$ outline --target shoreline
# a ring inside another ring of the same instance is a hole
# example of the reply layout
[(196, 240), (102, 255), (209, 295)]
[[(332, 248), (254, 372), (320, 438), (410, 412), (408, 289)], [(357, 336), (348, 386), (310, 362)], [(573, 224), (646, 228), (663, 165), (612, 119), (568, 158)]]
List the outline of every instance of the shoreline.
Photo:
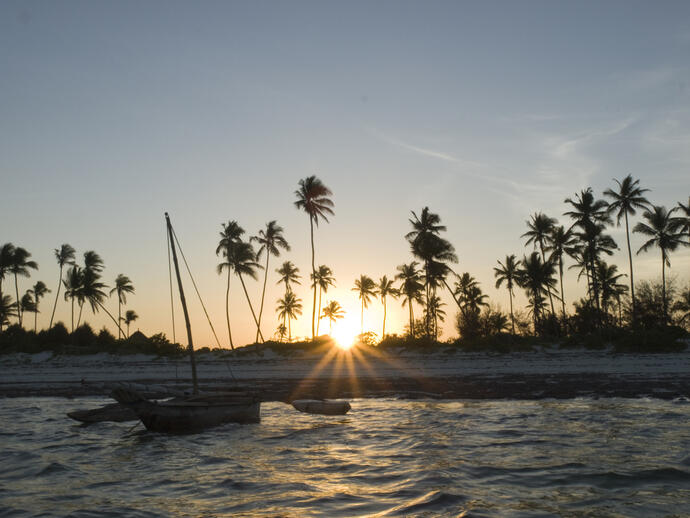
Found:
[[(609, 351), (547, 350), (536, 352), (504, 354), (486, 353), (404, 353), (384, 355), (377, 351), (340, 352), (329, 355), (273, 355), (220, 358), (211, 354), (201, 355), (198, 362), (199, 382), (203, 389), (213, 391), (236, 385), (263, 392), (265, 399), (286, 401), (291, 399), (384, 397), (454, 399), (563, 399), (583, 397), (651, 397), (663, 399), (690, 398), (690, 352), (654, 354), (613, 354)], [(108, 395), (108, 384), (119, 382), (152, 384), (183, 391), (191, 385), (187, 360), (136, 355), (124, 356), (101, 354), (82, 356), (55, 356), (51, 353), (0, 355), (0, 397), (45, 396), (78, 397)]]

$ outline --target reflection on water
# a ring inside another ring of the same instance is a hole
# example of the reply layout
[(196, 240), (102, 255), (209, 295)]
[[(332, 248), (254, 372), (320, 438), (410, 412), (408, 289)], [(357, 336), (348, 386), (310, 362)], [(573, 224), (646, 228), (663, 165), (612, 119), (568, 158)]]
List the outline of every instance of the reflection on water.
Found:
[(84, 428), (64, 417), (65, 411), (102, 404), (104, 400), (23, 399), (0, 399), (0, 516), (218, 516), (222, 515), (303, 516), (635, 516), (690, 515), (690, 405), (686, 401), (618, 400), (437, 402), (384, 400), (357, 400), (345, 418), (304, 415), (283, 404), (263, 404), (261, 425), (229, 425), (193, 436), (169, 436), (150, 433), (128, 423), (105, 423)]

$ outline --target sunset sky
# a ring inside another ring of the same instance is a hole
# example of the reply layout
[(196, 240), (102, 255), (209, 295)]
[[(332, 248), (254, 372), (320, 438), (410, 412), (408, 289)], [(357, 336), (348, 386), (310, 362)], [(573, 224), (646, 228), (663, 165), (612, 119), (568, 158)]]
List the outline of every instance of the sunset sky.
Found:
[[(271, 259), (264, 334), (272, 335), (276, 328), (275, 301), (282, 293), (274, 269), (288, 259), (302, 270), (304, 315), (293, 327), (293, 334), (304, 336), (310, 332), (311, 298), (306, 279), (310, 273), (309, 218), (293, 206), (298, 179), (315, 174), (332, 190), (336, 216), (316, 230), (316, 262), (332, 267), (337, 284), (323, 299), (340, 301), (353, 325), (359, 327), (359, 302), (351, 288), (359, 274), (393, 277), (397, 265), (413, 260), (403, 236), (411, 229), (407, 218), (427, 205), (440, 215), (460, 259), (455, 271), (472, 273), (492, 300), (507, 309), (507, 292), (494, 289), (493, 266), (511, 252), (522, 258), (526, 219), (540, 210), (566, 224), (564, 199), (589, 186), (598, 194), (629, 173), (640, 180), (652, 202), (670, 207), (690, 196), (690, 2), (675, 2), (385, 2), (49, 2), (4, 0), (0, 7), (0, 244), (10, 242), (30, 250), (41, 269), (19, 285), (22, 292), (40, 278), (54, 291), (43, 300), (38, 325), (47, 323), (59, 273), (52, 250), (67, 242), (81, 253), (95, 249), (106, 261), (105, 282), (111, 284), (118, 273), (128, 274), (137, 289), (127, 305), (141, 316), (133, 326), (148, 334), (162, 331), (171, 336), (164, 212), (168, 210), (223, 346), (228, 347), (224, 308), (225, 280), (217, 275), (215, 250), (223, 221), (236, 220), (252, 236), (273, 218), (282, 226), (293, 251)], [(240, 345), (254, 340), (254, 326), (238, 280), (232, 279), (232, 333)], [(204, 314), (187, 286), (197, 346), (214, 345)], [(661, 264), (657, 249), (636, 259), (636, 279), (659, 279)], [(690, 277), (690, 249), (671, 255), (671, 274), (685, 285)], [(389, 331), (402, 333), (407, 314), (397, 301), (389, 301)], [(365, 312), (365, 327), (380, 334), (382, 309), (377, 301)], [(453, 300), (444, 292), (447, 316), (442, 340), (455, 335)], [(567, 303), (585, 292), (572, 270), (567, 276)], [(112, 326), (107, 317), (84, 311), (93, 327)], [(61, 300), (56, 317), (69, 325), (69, 304)], [(261, 283), (248, 283), (253, 303), (259, 303)], [(612, 228), (614, 239), (624, 248), (624, 231)], [(614, 259), (624, 273), (628, 265), (621, 251)], [(183, 339), (182, 314), (178, 311), (177, 339)], [(520, 291), (515, 304), (524, 307), (525, 295)], [(2, 292), (15, 289), (8, 278)], [(633, 235), (635, 251), (643, 240)], [(107, 306), (117, 312), (115, 297)]]

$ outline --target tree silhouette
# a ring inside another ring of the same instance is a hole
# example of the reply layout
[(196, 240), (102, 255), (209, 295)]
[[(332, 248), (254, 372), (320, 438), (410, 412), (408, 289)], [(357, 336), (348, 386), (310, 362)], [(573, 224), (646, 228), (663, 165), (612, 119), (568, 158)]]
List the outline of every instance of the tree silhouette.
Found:
[(299, 269), (290, 261), (285, 261), (280, 268), (275, 270), (281, 277), (280, 278), (277, 283), (278, 284), (285, 283), (285, 294), (292, 291), (290, 284), (301, 284), (298, 279), (301, 278), (298, 273)]
[(361, 275), (360, 278), (355, 280), (355, 287), (351, 290), (358, 292), (358, 297), (361, 302), (361, 334), (363, 334), (363, 315), (364, 309), (368, 307), (372, 297), (376, 296), (376, 285), (372, 278), (365, 275)]
[(520, 286), (527, 292), (530, 311), (533, 317), (533, 321), (535, 334), (538, 333), (539, 325), (545, 302), (544, 296), (547, 292), (547, 285), (552, 287), (556, 284), (553, 276), (555, 272), (555, 268), (551, 262), (543, 262), (539, 254), (535, 250), (529, 257), (525, 256), (521, 262), (522, 266), (519, 271), (518, 279)]
[(39, 307), (40, 299), (46, 295), (50, 291), (45, 284), (41, 281), (37, 281), (29, 292), (30, 292), (34, 299), (35, 308), (34, 315), (34, 332), (37, 333), (37, 314), (39, 311)]
[[(310, 176), (306, 178), (298, 181), (299, 189), (294, 192), (298, 199), (294, 202), (296, 209), (303, 210), (309, 215), (310, 225), (311, 247), (311, 258), (312, 274), (316, 275), (315, 258), (314, 235), (314, 224), (318, 225), (320, 217), (328, 223), (327, 215), (334, 215), (332, 208), (334, 205), (329, 196), (332, 196), (332, 192), (315, 176)], [(312, 341), (315, 335), (316, 297), (316, 285), (314, 285), (313, 294), (312, 325)]]
[[(335, 279), (332, 274), (332, 270), (327, 265), (320, 265), (315, 274), (312, 274), (312, 287), (318, 284), (318, 307), (321, 307), (321, 294), (327, 292), (329, 286), (335, 286)], [(321, 315), (318, 315), (316, 333), (319, 334), (319, 324), (321, 319)]]
[(76, 253), (75, 249), (68, 244), (62, 244), (60, 248), (54, 250), (54, 253), (59, 266), (59, 275), (58, 286), (49, 324), (48, 329), (52, 328), (55, 313), (63, 277), (62, 278), (64, 265), (74, 265), (75, 261)]
[[(116, 292), (118, 297), (118, 321), (122, 321), (121, 312), (121, 306), (126, 303), (126, 294), (134, 294), (134, 287), (129, 277), (123, 274), (119, 274), (116, 278), (115, 283), (115, 287), (110, 291), (110, 295)], [(122, 337), (123, 333), (118, 329), (118, 339)]]
[(241, 237), (245, 230), (241, 228), (236, 221), (232, 220), (227, 223), (221, 223), (222, 228), (220, 235), (221, 238), (216, 249), (216, 255), (222, 255), (226, 260), (217, 266), (217, 271), (219, 275), (222, 273), (223, 269), (227, 269), (227, 281), (225, 302), (226, 318), (230, 346), (233, 351), (234, 347), (232, 338), (231, 327), (229, 315), (229, 304), (230, 282), (232, 270), (231, 266), (228, 262), (227, 258), (231, 255), (231, 251), (234, 245), (241, 241)]
[(291, 334), (291, 320), (302, 314), (302, 307), (301, 300), (292, 291), (288, 291), (282, 299), (278, 299), (276, 310), (280, 319), (282, 317), (284, 324), (287, 320), (288, 336), (288, 341), (292, 341)]
[(564, 323), (566, 319), (565, 298), (563, 280), (564, 261), (563, 260), (564, 254), (568, 254), (569, 250), (576, 245), (577, 241), (572, 234), (570, 230), (566, 230), (563, 226), (552, 226), (548, 247), (545, 249), (550, 252), (549, 261), (553, 262), (557, 262), (559, 270), (560, 286), (560, 296), (562, 307), (562, 314)]
[[(101, 257), (94, 251), (86, 251), (83, 255), (84, 263), (84, 267), (82, 271), (82, 290), (81, 297), (77, 298), (80, 308), (76, 326), (79, 327), (81, 321), (83, 306), (88, 298), (85, 294), (84, 290), (91, 289), (89, 288), (98, 285), (100, 289), (108, 287), (100, 281), (101, 273), (104, 268), (104, 263)], [(89, 301), (92, 307), (94, 313), (98, 310), (93, 307), (99, 307), (93, 301)], [(97, 302), (101, 302), (104, 298), (99, 298)], [(116, 323), (119, 329), (119, 322)], [(106, 311), (109, 315), (111, 314)]]
[(666, 296), (666, 290), (665, 267), (670, 265), (669, 254), (677, 249), (680, 245), (687, 244), (683, 239), (682, 235), (678, 230), (680, 226), (678, 219), (671, 216), (676, 211), (676, 207), (668, 211), (662, 206), (655, 206), (641, 214), (648, 223), (638, 222), (632, 231), (651, 237), (640, 248), (636, 253), (645, 252), (651, 247), (656, 246), (661, 250), (662, 260), (662, 296), (664, 324), (668, 324), (668, 302)]
[(266, 253), (266, 259), (264, 280), (261, 299), (256, 336), (255, 341), (258, 342), (263, 311), (265, 294), (269, 265), (269, 259), (271, 255), (278, 257), (280, 256), (280, 247), (289, 252), (290, 247), (283, 235), (283, 228), (277, 224), (276, 220), (272, 220), (266, 224), (266, 229), (259, 231), (258, 236), (254, 236), (250, 238), (250, 242), (256, 241), (260, 245), (257, 251), (257, 261), (261, 259), (262, 254)]
[(65, 301), (70, 300), (71, 302), (71, 332), (73, 333), (75, 328), (74, 321), (74, 306), (75, 300), (81, 305), (83, 302), (82, 292), (83, 278), (82, 268), (75, 264), (68, 269), (65, 277), (62, 281), (64, 288), (65, 286), (64, 297)]
[(634, 278), (628, 216), (634, 216), (636, 213), (636, 209), (647, 209), (650, 205), (649, 201), (644, 197), (644, 193), (649, 192), (649, 189), (643, 189), (639, 187), (639, 180), (634, 180), (629, 173), (622, 181), (614, 180), (618, 186), (618, 191), (610, 189), (605, 190), (603, 194), (612, 200), (609, 204), (608, 210), (611, 215), (615, 213), (617, 225), (620, 226), (622, 217), (625, 219), (625, 224), (627, 245), (629, 262), (630, 282), (630, 289), (632, 305), (632, 316), (633, 324), (635, 324), (636, 306), (636, 302), (634, 288)]
[[(2, 283), (5, 278), (5, 276), (9, 273), (15, 248), (12, 243), (5, 243), (0, 249), (0, 299), (2, 299)], [(11, 316), (16, 316), (16, 304), (15, 306), (15, 310)]]
[(9, 295), (4, 295), (0, 297), (0, 333), (3, 327), (4, 326), (9, 324), (9, 319), (16, 316), (16, 304), (14, 303)]
[(381, 339), (385, 339), (385, 333), (387, 310), (386, 300), (388, 296), (395, 298), (399, 297), (399, 292), (393, 285), (393, 281), (388, 279), (385, 275), (380, 278), (377, 288), (377, 290), (382, 302), (384, 311), (382, 332)]
[(138, 319), (139, 317), (135, 311), (131, 310), (127, 310), (125, 314), (124, 321), (127, 327), (127, 337), (129, 340), (130, 334), (130, 324)]
[(336, 320), (344, 317), (344, 310), (337, 301), (330, 301), (322, 310), (323, 312), (321, 317), (329, 319), (329, 335), (332, 335), (332, 325)]
[(421, 281), (421, 272), (417, 269), (418, 263), (414, 261), (410, 263), (397, 266), (398, 273), (395, 278), (401, 282), (399, 289), (400, 294), (404, 296), (402, 303), (403, 307), (407, 304), (409, 311), (409, 328), (410, 336), (414, 339), (414, 323), (413, 302), (423, 303), (422, 292), (424, 287)]
[(518, 284), (518, 279), (520, 263), (514, 254), (506, 256), (504, 263), (498, 260), (499, 267), (494, 267), (494, 276), (496, 280), (495, 288), (499, 289), (504, 281), (509, 292), (510, 306), (511, 329), (511, 333), (515, 335), (515, 330), (513, 306), (514, 287)]
[(16, 297), (17, 303), (17, 316), (19, 325), (22, 326), (22, 312), (19, 295), (18, 284), (18, 276), (29, 277), (30, 275), (29, 268), (37, 270), (38, 266), (36, 262), (28, 259), (32, 256), (28, 251), (21, 247), (15, 247), (10, 260), (9, 268), (9, 272), (13, 274), (15, 282)]
[[(537, 212), (531, 216), (531, 220), (526, 222), (529, 230), (520, 237), (527, 237), (526, 245), (533, 244), (536, 249), (538, 246), (541, 253), (542, 261), (546, 262), (545, 248), (550, 245), (552, 232), (557, 223), (556, 219), (549, 217), (543, 213)], [(551, 290), (547, 288), (551, 309), (551, 313), (555, 315), (555, 312)]]

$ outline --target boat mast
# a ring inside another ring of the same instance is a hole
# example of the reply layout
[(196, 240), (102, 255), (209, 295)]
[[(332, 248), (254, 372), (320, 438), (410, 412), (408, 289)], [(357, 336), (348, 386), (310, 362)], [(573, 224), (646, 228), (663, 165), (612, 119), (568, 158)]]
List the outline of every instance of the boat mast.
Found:
[(190, 358), (192, 372), (193, 390), (193, 394), (198, 394), (198, 385), (195, 359), (190, 322), (184, 293), (181, 279), (179, 269), (175, 245), (175, 239), (173, 234), (172, 227), (168, 213), (166, 211), (165, 216), (167, 228), (169, 236), (173, 259), (180, 295), (186, 326), (188, 341), (188, 347)]

